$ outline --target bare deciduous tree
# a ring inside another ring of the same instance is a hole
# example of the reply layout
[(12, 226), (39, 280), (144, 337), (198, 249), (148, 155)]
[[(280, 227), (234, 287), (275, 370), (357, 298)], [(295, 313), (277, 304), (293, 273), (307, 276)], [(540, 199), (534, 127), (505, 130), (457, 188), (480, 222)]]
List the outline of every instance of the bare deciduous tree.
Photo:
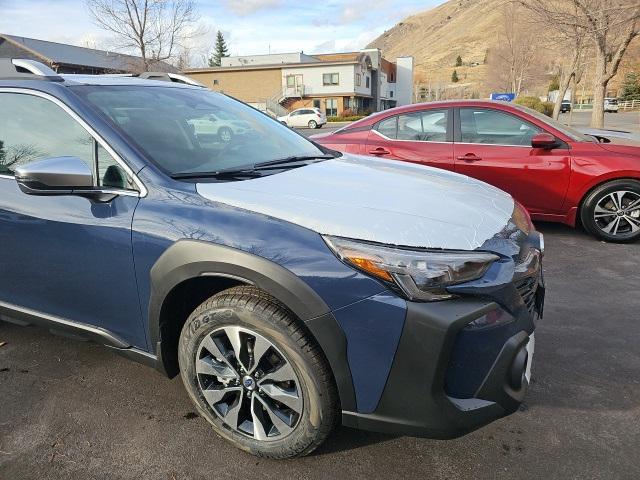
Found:
[(193, 30), (197, 19), (194, 0), (86, 0), (89, 11), (97, 25), (115, 36), (118, 47), (128, 49), (135, 49), (139, 54), (142, 61), (141, 70), (149, 70), (152, 65), (161, 61), (174, 59), (181, 48), (185, 48), (185, 41), (198, 34)]
[[(555, 52), (557, 60), (555, 66), (558, 82), (558, 94), (555, 100), (552, 116), (554, 119), (558, 119), (563, 101), (570, 86), (573, 81), (574, 84), (581, 79), (585, 68), (587, 51), (586, 45), (587, 41), (575, 25), (568, 25), (563, 28), (553, 25), (549, 29), (549, 23), (547, 18), (543, 15), (537, 15), (532, 21), (538, 24), (541, 31), (548, 32), (550, 50)], [(573, 8), (575, 12), (577, 7), (574, 5), (567, 8)], [(524, 0), (525, 5), (531, 5), (526, 3), (529, 0)]]
[(488, 62), (491, 66), (488, 81), (490, 88), (505, 90), (518, 94), (522, 91), (527, 82), (538, 73), (536, 51), (539, 45), (539, 37), (529, 23), (523, 18), (522, 11), (519, 4), (512, 2), (506, 4), (502, 12), (502, 35), (496, 47), (488, 53)]
[(604, 124), (604, 100), (609, 82), (616, 74), (621, 61), (631, 41), (640, 34), (640, 2), (636, 0), (520, 0), (522, 4), (546, 22), (551, 29), (564, 32), (565, 36), (571, 36), (575, 39), (585, 39), (592, 44), (595, 58), (593, 95), (594, 99), (591, 127), (602, 128)]

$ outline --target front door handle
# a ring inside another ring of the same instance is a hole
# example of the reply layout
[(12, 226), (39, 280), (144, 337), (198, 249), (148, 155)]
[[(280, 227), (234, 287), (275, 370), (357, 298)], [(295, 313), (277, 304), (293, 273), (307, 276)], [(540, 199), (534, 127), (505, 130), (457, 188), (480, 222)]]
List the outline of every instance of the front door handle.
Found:
[(381, 147), (377, 147), (377, 148), (370, 150), (369, 149), (369, 154), (376, 155), (387, 155), (391, 154), (391, 152), (385, 148)]
[(458, 156), (457, 159), (462, 161), (473, 162), (482, 160), (482, 158), (472, 153), (468, 153), (462, 156)]

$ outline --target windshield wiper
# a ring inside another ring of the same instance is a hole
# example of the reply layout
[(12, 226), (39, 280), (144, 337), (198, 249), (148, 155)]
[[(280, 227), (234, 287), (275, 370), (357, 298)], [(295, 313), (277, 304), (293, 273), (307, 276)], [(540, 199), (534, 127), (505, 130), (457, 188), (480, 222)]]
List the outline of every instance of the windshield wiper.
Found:
[(307, 164), (312, 161), (319, 161), (337, 158), (333, 155), (327, 154), (322, 155), (307, 155), (291, 156), (279, 159), (258, 163), (254, 165), (252, 169), (255, 171), (272, 169), (277, 168), (284, 168), (290, 166), (298, 166), (298, 164)]
[(287, 168), (294, 168), (298, 166), (303, 166), (312, 161), (319, 161), (336, 158), (335, 156), (327, 154), (325, 155), (316, 155), (294, 156), (263, 162), (239, 168), (228, 169), (211, 172), (178, 172), (171, 175), (172, 178), (177, 179), (208, 178), (224, 179), (243, 178), (256, 178), (264, 175), (260, 171)]
[(171, 175), (172, 178), (178, 180), (183, 179), (206, 178), (226, 179), (243, 178), (254, 178), (261, 177), (262, 173), (256, 171), (252, 168), (248, 169), (244, 168), (242, 169), (230, 169), (211, 172), (178, 172)]

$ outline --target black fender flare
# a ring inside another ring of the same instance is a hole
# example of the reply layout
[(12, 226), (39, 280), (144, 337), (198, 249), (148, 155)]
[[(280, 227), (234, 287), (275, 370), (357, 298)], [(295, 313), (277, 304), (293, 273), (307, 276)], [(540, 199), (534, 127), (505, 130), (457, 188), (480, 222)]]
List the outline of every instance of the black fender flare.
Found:
[(329, 308), (319, 295), (301, 279), (289, 270), (269, 260), (251, 253), (230, 247), (197, 240), (179, 240), (167, 249), (158, 259), (150, 271), (150, 294), (148, 316), (149, 339), (158, 359), (158, 369), (163, 370), (160, 322), (163, 303), (169, 293), (182, 282), (198, 277), (213, 276), (229, 278), (258, 287), (282, 302), (304, 323), (321, 347), (332, 369), (337, 385), (343, 409), (355, 409), (355, 394), (347, 357), (347, 343), (345, 335)]

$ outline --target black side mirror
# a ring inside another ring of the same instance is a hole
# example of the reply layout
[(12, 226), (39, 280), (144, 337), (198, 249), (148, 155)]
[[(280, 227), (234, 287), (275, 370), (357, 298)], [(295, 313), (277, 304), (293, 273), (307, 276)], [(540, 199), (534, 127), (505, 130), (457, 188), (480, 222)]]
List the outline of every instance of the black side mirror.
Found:
[(28, 163), (15, 169), (15, 178), (20, 188), (24, 193), (32, 195), (70, 195), (70, 194), (90, 191), (94, 186), (93, 173), (87, 163), (76, 157), (67, 156), (48, 158)]
[(548, 133), (539, 133), (534, 135), (531, 140), (531, 144), (533, 148), (547, 149), (549, 150), (558, 147), (559, 143), (557, 139), (552, 135)]

